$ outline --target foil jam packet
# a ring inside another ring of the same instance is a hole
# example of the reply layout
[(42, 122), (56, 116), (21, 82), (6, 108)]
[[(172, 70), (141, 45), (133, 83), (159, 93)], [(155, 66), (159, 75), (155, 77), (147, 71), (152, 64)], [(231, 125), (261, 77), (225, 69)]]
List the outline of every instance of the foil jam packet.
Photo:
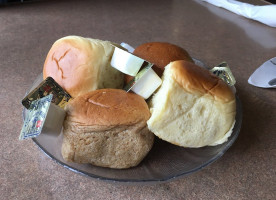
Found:
[(55, 81), (52, 77), (48, 77), (43, 81), (33, 90), (25, 97), (22, 101), (23, 106), (29, 109), (32, 102), (39, 99), (44, 97), (50, 94), (52, 94), (53, 98), (52, 97), (52, 102), (62, 108), (66, 107), (65, 106), (71, 98), (71, 96)]
[(230, 68), (226, 62), (223, 62), (211, 69), (210, 68), (210, 72), (212, 72), (212, 73), (220, 78), (230, 86), (234, 86), (236, 82), (236, 81), (230, 69)]
[(45, 121), (47, 116), (48, 111), (50, 107), (53, 96), (52, 94), (37, 100), (31, 102), (29, 109), (26, 109), (26, 114), (23, 126), (20, 133), (19, 139), (21, 140), (29, 138), (37, 137), (41, 132)]

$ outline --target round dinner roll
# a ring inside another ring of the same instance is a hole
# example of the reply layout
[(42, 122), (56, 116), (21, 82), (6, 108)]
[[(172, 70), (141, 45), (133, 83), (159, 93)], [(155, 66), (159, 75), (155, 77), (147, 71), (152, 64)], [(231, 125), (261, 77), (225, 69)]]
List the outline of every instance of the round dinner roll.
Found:
[(236, 106), (235, 96), (230, 87), (219, 78), (212, 74), (207, 70), (187, 61), (175, 61), (166, 66), (163, 77), (163, 82), (161, 87), (152, 99), (151, 116), (147, 123), (149, 128), (155, 135), (164, 140), (177, 145), (185, 147), (195, 147), (212, 146), (220, 144), (226, 141), (231, 134), (235, 122)]
[(128, 168), (138, 165), (151, 149), (154, 141), (154, 134), (149, 131), (146, 123), (150, 116), (150, 111), (144, 99), (138, 95), (132, 93), (128, 93), (123, 90), (115, 89), (99, 89), (77, 97), (68, 103), (66, 107), (67, 115), (64, 123), (62, 151), (62, 156), (66, 161), (80, 163), (90, 163), (97, 166), (116, 168)]
[(84, 94), (90, 91), (103, 88), (122, 88), (124, 83), (124, 75), (119, 71), (110, 66), (110, 62), (114, 49), (114, 48), (109, 41), (103, 41), (96, 39), (85, 38), (78, 36), (67, 36), (56, 41), (52, 46), (45, 60), (43, 71), (43, 77), (44, 79), (50, 76), (73, 97)]
[[(165, 66), (169, 64), (170, 62), (178, 60), (185, 60), (191, 62), (193, 62), (193, 60), (186, 50), (176, 45), (164, 42), (148, 42), (150, 43), (145, 43), (139, 46), (134, 50), (133, 54), (145, 60), (154, 64), (155, 65), (151, 68), (161, 77), (162, 76)], [(129, 82), (133, 77), (126, 74), (125, 78), (125, 82)]]

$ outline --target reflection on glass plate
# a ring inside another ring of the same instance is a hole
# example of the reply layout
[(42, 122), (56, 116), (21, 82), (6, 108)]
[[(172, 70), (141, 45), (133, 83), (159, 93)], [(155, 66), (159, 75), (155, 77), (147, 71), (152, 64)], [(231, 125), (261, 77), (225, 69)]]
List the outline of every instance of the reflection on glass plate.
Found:
[[(183, 148), (168, 143), (157, 138), (155, 140), (154, 146), (145, 159), (136, 167), (128, 169), (113, 169), (94, 166), (90, 164), (79, 164), (66, 162), (61, 156), (62, 133), (57, 133), (49, 135), (42, 132), (39, 136), (33, 139), (33, 140), (43, 152), (58, 163), (67, 168), (75, 172), (94, 178), (107, 181), (124, 183), (129, 184), (148, 184), (157, 183), (174, 180), (175, 179), (195, 172), (210, 164), (222, 156), (226, 151), (235, 141), (240, 131), (242, 119), (242, 112), (241, 103), (238, 97), (236, 97), (237, 103), (236, 123), (231, 136), (228, 141), (220, 145), (212, 147), (194, 148)], [(27, 93), (37, 86), (42, 80), (42, 75), (41, 73), (32, 85), (30, 89)], [(23, 111), (23, 119), (25, 114), (25, 108)]]

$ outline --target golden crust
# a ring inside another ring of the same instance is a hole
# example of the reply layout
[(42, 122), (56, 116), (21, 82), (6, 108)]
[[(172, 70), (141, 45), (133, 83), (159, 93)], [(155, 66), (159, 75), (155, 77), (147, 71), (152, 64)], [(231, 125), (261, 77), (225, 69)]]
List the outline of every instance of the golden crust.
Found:
[(84, 163), (90, 163), (97, 166), (107, 167), (120, 169), (132, 167), (138, 165), (151, 149), (154, 141), (154, 135), (148, 129), (146, 122), (150, 116), (149, 109), (144, 99), (136, 94), (130, 93), (117, 89), (99, 89), (77, 97), (66, 106), (67, 116), (64, 122), (62, 150), (62, 155), (65, 160), (69, 162)]
[(43, 77), (44, 79), (50, 76), (64, 89), (73, 97), (75, 97), (100, 88), (122, 88), (124, 79), (122, 73), (114, 69), (110, 65), (110, 61), (114, 48), (109, 41), (103, 41), (95, 39), (85, 38), (78, 36), (67, 36), (56, 41), (52, 46), (45, 60), (43, 71)]
[(69, 103), (66, 107), (67, 113), (71, 121), (76, 121), (83, 124), (88, 125), (108, 126), (125, 125), (131, 125), (141, 121), (147, 121), (150, 116), (150, 112), (148, 107), (144, 99), (138, 95), (132, 93), (128, 93), (123, 90), (117, 89), (99, 89), (101, 90), (96, 90), (77, 97), (71, 101)]
[[(186, 50), (176, 45), (168, 43), (162, 42), (148, 42), (150, 43), (145, 43), (139, 46), (134, 50), (133, 54), (145, 60), (154, 64), (153, 69), (160, 77), (162, 76), (165, 66), (169, 64), (170, 62), (178, 60), (185, 60), (190, 62), (194, 62), (193, 61), (191, 57)], [(128, 82), (133, 78), (131, 76), (126, 76), (125, 81)]]
[[(43, 77), (44, 79), (50, 76), (53, 78), (73, 97), (77, 96), (81, 90), (88, 90), (87, 85), (95, 85), (96, 78), (92, 77), (84, 82), (80, 81), (80, 77), (85, 77), (89, 71), (89, 67), (83, 67), (79, 68), (78, 73), (76, 73), (76, 69), (81, 65), (88, 65), (87, 61), (89, 60), (89, 53), (92, 53), (88, 40), (78, 38), (74, 37), (68, 37), (59, 40), (54, 43), (47, 56), (44, 64), (43, 73)], [(91, 75), (97, 76), (96, 74), (90, 71)]]
[(234, 94), (228, 85), (205, 69), (185, 61), (175, 61), (167, 65), (163, 77), (163, 82), (156, 94), (152, 97), (151, 117), (147, 122), (149, 130), (153, 132), (157, 136), (162, 139), (171, 143), (179, 146), (196, 148), (206, 146), (212, 146), (220, 144), (226, 141), (231, 134), (235, 122), (236, 104)]
[(200, 93), (201, 95), (208, 94), (214, 97), (215, 100), (224, 102), (225, 103), (235, 100), (235, 96), (230, 87), (224, 82), (219, 78), (207, 70), (194, 64), (190, 62), (184, 61), (176, 61), (171, 63), (172, 75), (175, 81), (187, 91), (191, 93)]

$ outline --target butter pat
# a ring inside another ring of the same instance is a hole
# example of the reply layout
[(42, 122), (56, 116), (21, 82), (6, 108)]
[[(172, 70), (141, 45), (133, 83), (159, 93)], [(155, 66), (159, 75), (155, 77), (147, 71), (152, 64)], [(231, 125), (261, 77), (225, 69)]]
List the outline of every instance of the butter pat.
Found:
[(129, 75), (134, 76), (137, 74), (144, 62), (144, 60), (132, 54), (117, 47), (115, 47), (111, 62), (111, 66), (124, 73)]
[[(141, 96), (145, 99), (148, 99), (159, 86), (161, 85), (162, 81), (160, 78), (151, 68), (153, 64), (150, 63), (130, 53), (115, 46), (114, 45), (115, 48), (111, 62), (111, 66), (124, 73), (133, 76), (135, 76), (131, 82), (123, 89), (127, 91), (131, 90), (135, 93)], [(126, 48), (130, 51), (132, 51), (131, 47), (127, 44), (123, 43), (121, 45)], [(143, 66), (141, 70), (139, 69)]]
[(145, 99), (148, 99), (154, 92), (162, 83), (162, 81), (160, 77), (150, 68), (139, 80), (131, 89), (132, 91), (141, 96)]
[(126, 49), (129, 51), (127, 52), (133, 53), (135, 49), (133, 47), (126, 43), (122, 42), (120, 45)]

